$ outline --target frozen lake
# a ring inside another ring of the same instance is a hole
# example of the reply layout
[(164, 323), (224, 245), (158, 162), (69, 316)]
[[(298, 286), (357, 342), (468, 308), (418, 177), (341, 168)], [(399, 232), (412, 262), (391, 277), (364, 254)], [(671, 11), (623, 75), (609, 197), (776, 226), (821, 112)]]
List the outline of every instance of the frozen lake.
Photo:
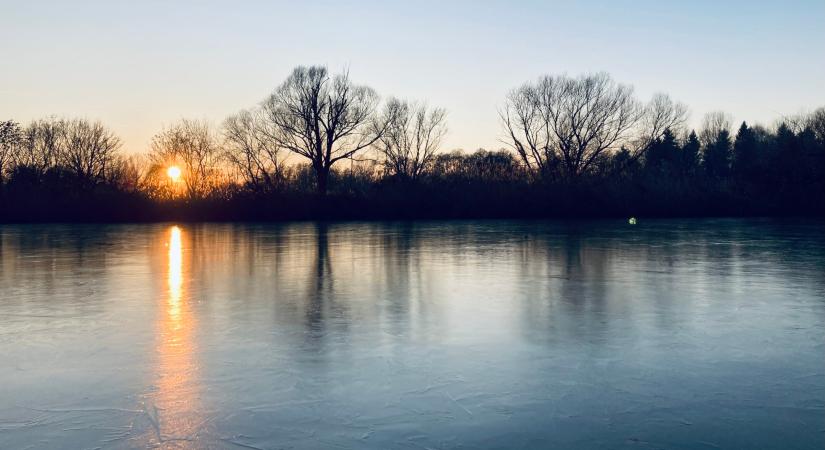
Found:
[(820, 449), (825, 445), (825, 221), (728, 220), (642, 221), (634, 227), (622, 222), (489, 222), (89, 225), (0, 225), (0, 448), (257, 448), (264, 449), (411, 448), (649, 448), (696, 449), (733, 448)]

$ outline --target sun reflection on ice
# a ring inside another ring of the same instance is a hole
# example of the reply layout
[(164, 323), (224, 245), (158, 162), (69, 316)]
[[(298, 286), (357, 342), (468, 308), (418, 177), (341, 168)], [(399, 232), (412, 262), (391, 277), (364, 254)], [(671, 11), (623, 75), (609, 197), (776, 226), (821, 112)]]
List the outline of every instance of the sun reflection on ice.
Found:
[(195, 333), (197, 323), (186, 290), (188, 264), (183, 242), (186, 236), (179, 226), (172, 226), (168, 231), (166, 244), (167, 282), (165, 293), (160, 300), (157, 319), (156, 352), (157, 356), (151, 388), (147, 394), (145, 410), (151, 424), (150, 430), (143, 438), (147, 447), (201, 448), (198, 443), (206, 432), (208, 420), (204, 417), (200, 401), (201, 389), (198, 367), (197, 343)]
[(169, 308), (168, 312), (171, 319), (177, 322), (180, 318), (180, 308), (182, 284), (182, 256), (181, 231), (179, 227), (173, 226), (170, 230), (170, 234), (168, 258), (169, 271), (168, 276), (168, 282), (169, 296), (168, 300)]

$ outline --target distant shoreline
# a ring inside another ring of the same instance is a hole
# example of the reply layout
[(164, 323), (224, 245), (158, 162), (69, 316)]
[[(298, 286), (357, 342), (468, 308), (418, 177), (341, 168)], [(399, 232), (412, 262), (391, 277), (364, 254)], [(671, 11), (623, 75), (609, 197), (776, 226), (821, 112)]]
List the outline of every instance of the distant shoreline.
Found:
[(94, 204), (79, 210), (63, 205), (54, 205), (50, 208), (32, 208), (17, 206), (0, 210), (0, 224), (110, 224), (133, 223), (213, 223), (281, 223), (301, 221), (348, 221), (367, 222), (403, 221), (526, 220), (619, 220), (626, 223), (630, 217), (638, 217), (643, 224), (644, 220), (663, 219), (782, 219), (788, 218), (811, 219), (825, 219), (825, 207), (805, 209), (774, 207), (726, 208), (717, 206), (703, 210), (694, 205), (680, 209), (676, 203), (672, 209), (645, 207), (625, 209), (616, 204), (611, 208), (597, 207), (592, 203), (575, 206), (518, 209), (519, 205), (514, 203), (509, 208), (472, 210), (440, 204), (430, 209), (421, 205), (419, 209), (405, 208), (394, 210), (384, 209), (363, 199), (341, 198), (332, 197), (321, 199), (311, 196), (264, 201), (170, 201), (159, 203), (136, 201), (131, 205), (127, 202), (102, 208)]

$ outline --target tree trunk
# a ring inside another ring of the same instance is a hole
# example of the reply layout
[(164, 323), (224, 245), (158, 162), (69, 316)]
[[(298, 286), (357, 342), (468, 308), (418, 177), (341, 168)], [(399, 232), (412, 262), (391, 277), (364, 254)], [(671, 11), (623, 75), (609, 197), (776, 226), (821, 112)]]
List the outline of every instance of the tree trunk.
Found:
[(316, 169), (317, 187), (317, 193), (321, 196), (326, 196), (328, 187), (329, 171), (331, 170), (328, 168), (322, 167)]

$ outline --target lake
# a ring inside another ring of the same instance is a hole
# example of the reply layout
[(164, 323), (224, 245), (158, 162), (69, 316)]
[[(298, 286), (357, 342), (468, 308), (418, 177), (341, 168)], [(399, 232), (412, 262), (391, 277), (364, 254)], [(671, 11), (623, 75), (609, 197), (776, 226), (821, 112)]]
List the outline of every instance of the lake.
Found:
[(808, 220), (641, 220), (633, 227), (625, 221), (504, 221), (353, 223), (89, 225), (0, 225), (0, 448), (250, 448), (255, 449), (628, 448), (706, 449), (723, 448), (821, 449), (825, 443), (825, 222)]

